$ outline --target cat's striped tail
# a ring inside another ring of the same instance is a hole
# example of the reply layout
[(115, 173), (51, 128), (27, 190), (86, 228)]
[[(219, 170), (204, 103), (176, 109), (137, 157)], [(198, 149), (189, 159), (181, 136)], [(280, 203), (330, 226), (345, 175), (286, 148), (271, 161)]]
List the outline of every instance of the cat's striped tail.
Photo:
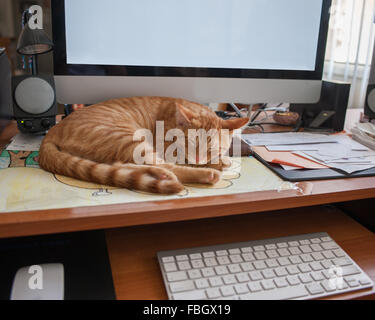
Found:
[(46, 138), (42, 144), (39, 153), (39, 163), (41, 168), (52, 173), (66, 176), (86, 181), (105, 185), (137, 190), (147, 192), (167, 194), (174, 194), (183, 190), (183, 186), (172, 172), (163, 168), (151, 166), (130, 164), (109, 164), (99, 163), (76, 156), (70, 154), (64, 151), (60, 150), (56, 144)]

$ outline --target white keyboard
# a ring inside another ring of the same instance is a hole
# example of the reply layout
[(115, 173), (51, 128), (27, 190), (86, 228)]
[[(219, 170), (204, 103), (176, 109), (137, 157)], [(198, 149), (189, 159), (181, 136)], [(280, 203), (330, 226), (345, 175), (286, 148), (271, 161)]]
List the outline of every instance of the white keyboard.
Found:
[(230, 299), (250, 300), (313, 299), (373, 287), (373, 282), (363, 271), (332, 239), (327, 233), (315, 233), (296, 236), (253, 241), (187, 249), (158, 252), (158, 258), (169, 299), (173, 300)]

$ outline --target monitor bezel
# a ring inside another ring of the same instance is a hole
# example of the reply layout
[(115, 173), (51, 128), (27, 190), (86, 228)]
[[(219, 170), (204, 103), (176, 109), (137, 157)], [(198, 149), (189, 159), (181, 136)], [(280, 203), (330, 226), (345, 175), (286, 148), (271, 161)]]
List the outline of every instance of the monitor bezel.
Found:
[[(67, 64), (66, 47), (65, 6), (65, 0), (51, 0), (54, 50), (54, 74), (62, 76), (64, 75), (75, 76), (117, 76), (138, 77), (142, 76), (147, 77), (190, 77), (213, 78), (255, 79), (276, 79), (309, 80), (322, 80), (329, 24), (331, 0), (323, 0), (321, 19), (315, 69), (314, 71), (282, 70), (248, 69), (201, 68), (181, 67), (134, 66), (104, 65), (74, 64)], [(295, 48), (290, 49), (295, 51)]]

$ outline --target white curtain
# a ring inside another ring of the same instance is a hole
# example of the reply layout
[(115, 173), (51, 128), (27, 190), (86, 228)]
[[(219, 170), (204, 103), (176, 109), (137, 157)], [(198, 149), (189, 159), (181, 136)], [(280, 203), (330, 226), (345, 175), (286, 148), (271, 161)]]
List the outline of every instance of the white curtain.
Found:
[(352, 84), (348, 107), (351, 108), (363, 108), (369, 77), (374, 46), (375, 32), (375, 0), (332, 0), (331, 16), (327, 46), (326, 58), (324, 72), (324, 80), (331, 80), (349, 82)]

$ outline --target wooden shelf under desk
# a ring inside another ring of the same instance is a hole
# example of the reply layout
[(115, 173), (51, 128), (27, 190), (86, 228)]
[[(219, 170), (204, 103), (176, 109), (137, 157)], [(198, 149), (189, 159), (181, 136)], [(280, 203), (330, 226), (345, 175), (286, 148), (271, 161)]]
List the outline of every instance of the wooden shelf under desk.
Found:
[[(106, 231), (108, 249), (117, 299), (167, 299), (166, 293), (156, 256), (158, 251), (254, 240), (318, 232), (327, 232), (375, 282), (375, 235), (340, 211), (332, 207), (311, 207), (307, 208), (273, 212), (194, 221), (127, 228)], [(330, 297), (326, 299), (371, 299), (375, 297), (375, 288)]]

